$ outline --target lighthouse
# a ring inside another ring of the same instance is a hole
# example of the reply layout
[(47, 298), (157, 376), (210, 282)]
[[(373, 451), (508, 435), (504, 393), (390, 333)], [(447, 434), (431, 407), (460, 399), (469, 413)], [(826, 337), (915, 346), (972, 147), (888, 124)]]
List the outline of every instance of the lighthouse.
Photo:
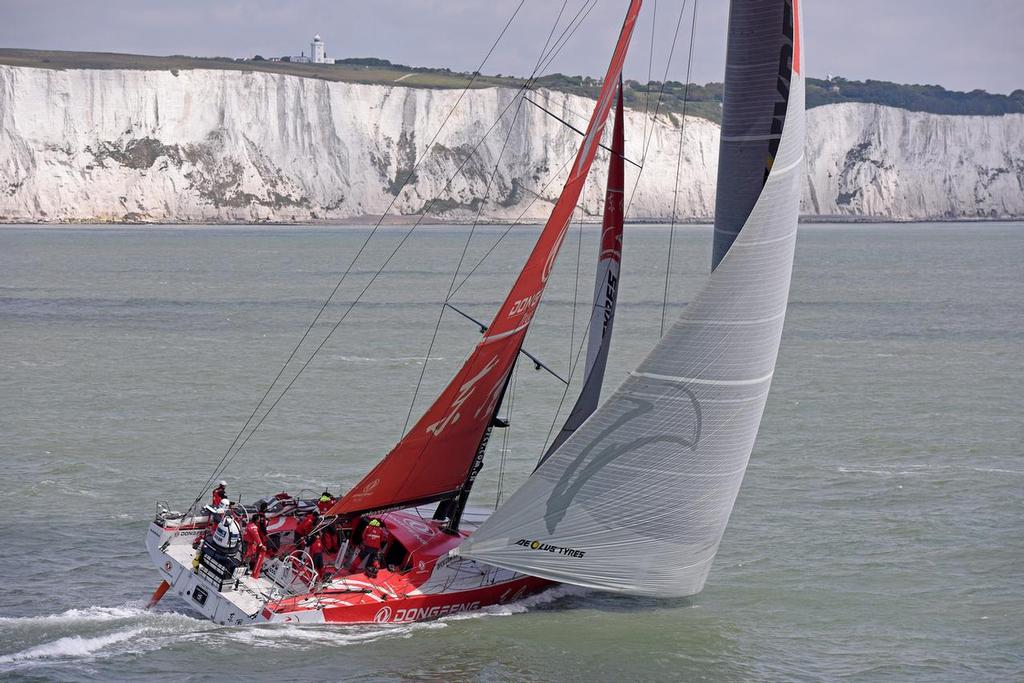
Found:
[(326, 63), (326, 57), (325, 44), (318, 33), (313, 39), (310, 48), (310, 61), (319, 64)]

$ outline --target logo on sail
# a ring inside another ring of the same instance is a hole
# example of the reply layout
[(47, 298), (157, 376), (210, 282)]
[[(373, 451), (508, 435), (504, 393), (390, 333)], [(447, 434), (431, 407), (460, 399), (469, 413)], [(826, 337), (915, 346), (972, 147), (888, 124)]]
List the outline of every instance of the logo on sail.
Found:
[(582, 558), (586, 552), (572, 548), (550, 544), (538, 540), (518, 539), (513, 545), (529, 548), (531, 550), (542, 551), (577, 558)]
[(680, 398), (688, 399), (692, 410), (686, 435), (662, 434), (658, 433), (621, 442), (612, 441), (616, 433), (629, 434), (644, 430), (625, 426), (654, 410), (654, 402), (633, 397), (625, 398), (633, 407), (608, 425), (567, 464), (563, 473), (555, 485), (546, 505), (545, 524), (549, 533), (554, 533), (570, 505), (590, 479), (615, 460), (627, 454), (634, 453), (655, 444), (671, 444), (687, 450), (696, 450), (701, 438), (701, 407), (696, 395), (687, 388), (682, 388)]
[(449, 425), (456, 422), (460, 419), (460, 415), (459, 411), (462, 405), (467, 401), (474, 391), (478, 382), (492, 370), (495, 368), (498, 362), (498, 357), (494, 356), (479, 373), (467, 381), (461, 386), (449, 412), (444, 418), (427, 426), (426, 430), (436, 436), (440, 434)]

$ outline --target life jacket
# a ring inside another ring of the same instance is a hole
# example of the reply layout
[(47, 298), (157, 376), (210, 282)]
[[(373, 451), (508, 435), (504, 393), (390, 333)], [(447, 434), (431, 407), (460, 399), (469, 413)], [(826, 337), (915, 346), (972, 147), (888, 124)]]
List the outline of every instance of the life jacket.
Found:
[(331, 496), (327, 495), (322, 495), (317, 502), (318, 508), (321, 514), (326, 514), (329, 509), (333, 506), (334, 500)]
[(216, 529), (213, 535), (212, 542), (217, 546), (225, 550), (233, 550), (238, 547), (240, 539), (240, 531), (237, 522), (229, 515), (225, 515)]
[(322, 554), (323, 550), (323, 546), (320, 538), (316, 538), (310, 545), (308, 549), (309, 554), (314, 557), (319, 554)]
[(365, 547), (376, 550), (380, 550), (385, 540), (385, 531), (383, 527), (373, 526), (367, 526), (362, 533), (362, 542)]
[(225, 497), (226, 492), (224, 487), (219, 486), (213, 490), (212, 495), (212, 507), (216, 508), (220, 506), (222, 502)]

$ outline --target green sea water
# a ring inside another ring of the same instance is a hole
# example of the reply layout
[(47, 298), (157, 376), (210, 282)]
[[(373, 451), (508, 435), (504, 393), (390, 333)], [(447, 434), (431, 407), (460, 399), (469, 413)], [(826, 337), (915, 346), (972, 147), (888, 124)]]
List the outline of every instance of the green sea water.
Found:
[[(186, 505), (224, 452), (368, 233), (351, 227), (0, 228), (0, 678), (54, 680), (652, 680), (1023, 680), (1024, 660), (1024, 225), (976, 224), (801, 226), (788, 318), (775, 380), (742, 490), (704, 593), (687, 599), (660, 602), (561, 587), (518, 603), (427, 623), (388, 627), (219, 627), (196, 618), (184, 603), (169, 596), (154, 613), (140, 609), (159, 580), (144, 549), (145, 530), (159, 500)], [(228, 470), (229, 491), (245, 500), (281, 490), (340, 490), (358, 480), (402, 434), (432, 330), (469, 228), (420, 227), (344, 321)], [(668, 231), (664, 226), (627, 226), (621, 295), (606, 389), (614, 387), (656, 341), (662, 318)], [(525, 479), (541, 451), (564, 391), (557, 381), (527, 365), (519, 370), (508, 438), (494, 438), (473, 502), (491, 506)], [(564, 375), (588, 321), (597, 230), (572, 230), (527, 347)], [(539, 231), (525, 226), (506, 236), (452, 299), (461, 308), (485, 321), (494, 312)], [(412, 413), (414, 419), (449, 378), (478, 338), (475, 326), (448, 312), (441, 324)], [(670, 321), (706, 277), (710, 256), (710, 227), (676, 229), (667, 313)], [(403, 227), (378, 233), (286, 373), (296, 371), (403, 236)], [(474, 233), (462, 271), (464, 276), (503, 234), (490, 226)]]

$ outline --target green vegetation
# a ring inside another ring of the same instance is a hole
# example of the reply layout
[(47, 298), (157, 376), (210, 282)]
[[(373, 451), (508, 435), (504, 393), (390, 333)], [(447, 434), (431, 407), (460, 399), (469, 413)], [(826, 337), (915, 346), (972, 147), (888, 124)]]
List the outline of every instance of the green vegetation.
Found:
[[(185, 69), (210, 69), (274, 73), (334, 81), (428, 88), (464, 88), (472, 82), (472, 88), (499, 87), (519, 88), (525, 79), (506, 76), (459, 73), (446, 68), (413, 67), (374, 57), (358, 57), (336, 60), (335, 64), (312, 64), (270, 60), (258, 55), (251, 60), (224, 58), (199, 58), (176, 55), (163, 57), (112, 53), (65, 52), (0, 48), (0, 64), (51, 69), (125, 69), (168, 70), (175, 74)], [(1024, 90), (1016, 90), (1009, 95), (990, 94), (982, 90), (967, 92), (950, 91), (936, 85), (907, 85), (871, 80), (862, 82), (836, 78), (825, 80), (809, 78), (807, 84), (807, 107), (846, 102), (874, 103), (916, 111), (961, 115), (996, 115), (1008, 113), (1024, 113)], [(686, 113), (720, 122), (723, 85), (719, 83), (685, 85), (677, 81), (642, 83), (629, 79), (624, 85), (624, 101), (628, 107), (672, 116), (681, 114), (685, 103)], [(556, 73), (537, 78), (536, 87), (595, 98), (601, 86), (600, 80), (587, 76), (572, 76)]]
[(828, 81), (817, 79), (808, 79), (806, 95), (808, 107), (844, 102), (867, 102), (916, 111), (956, 115), (997, 115), (1009, 113), (1024, 113), (1024, 90), (1019, 89), (1008, 95), (992, 94), (979, 89), (968, 92), (949, 91), (939, 85), (906, 85), (884, 81), (868, 80), (863, 82), (851, 81), (838, 77)]

